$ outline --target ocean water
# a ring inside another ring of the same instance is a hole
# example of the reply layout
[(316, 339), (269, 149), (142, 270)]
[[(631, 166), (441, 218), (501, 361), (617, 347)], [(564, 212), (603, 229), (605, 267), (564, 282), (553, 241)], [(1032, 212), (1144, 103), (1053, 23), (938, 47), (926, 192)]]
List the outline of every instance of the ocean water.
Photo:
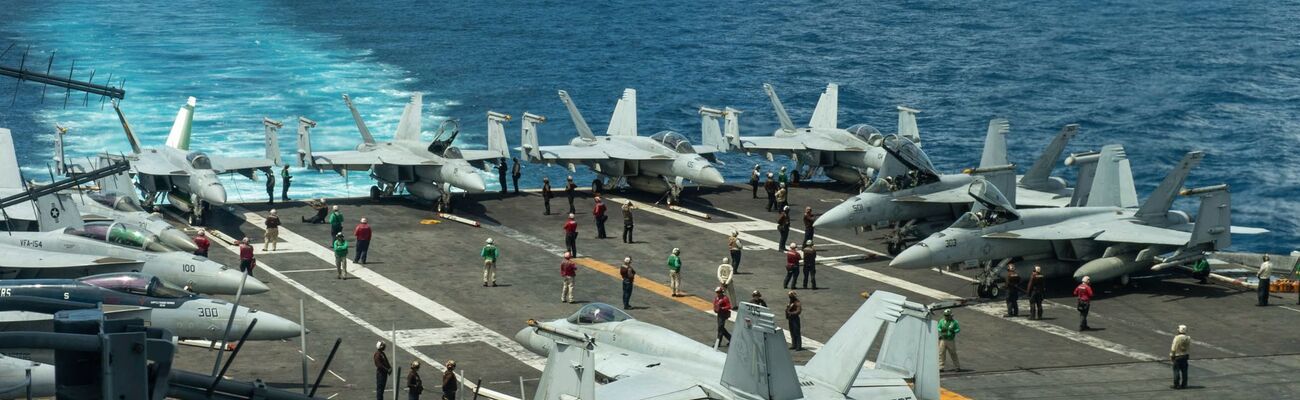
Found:
[[(567, 89), (597, 132), (602, 130), (623, 87), (637, 88), (641, 134), (668, 129), (699, 138), (698, 106), (739, 108), (743, 134), (768, 134), (778, 125), (760, 84), (772, 82), (796, 122), (806, 122), (826, 82), (840, 83), (840, 124), (868, 123), (893, 132), (896, 104), (918, 108), (924, 147), (941, 169), (953, 171), (975, 164), (988, 118), (1005, 116), (1012, 122), (1012, 158), (1026, 167), (1061, 125), (1078, 122), (1083, 127), (1068, 151), (1085, 151), (1111, 142), (1126, 145), (1143, 198), (1187, 150), (1205, 150), (1209, 155), (1188, 181), (1189, 187), (1225, 183), (1232, 185), (1235, 224), (1269, 228), (1271, 235), (1235, 237), (1235, 248), (1284, 252), (1300, 246), (1300, 28), (1300, 6), (1278, 2), (1159, 1), (1136, 3), (1078, 1), (977, 3), (911, 2), (896, 4), (795, 1), (709, 4), (694, 2), (339, 2), (180, 1), (163, 4), (0, 0), (0, 44), (31, 45), (37, 61), (56, 51), (56, 71), (75, 58), (80, 66), (127, 79), (124, 109), (145, 142), (160, 143), (185, 96), (198, 97), (193, 148), (234, 155), (261, 155), (262, 116), (285, 121), (280, 145), (291, 158), (293, 117), (301, 115), (317, 120), (313, 146), (318, 150), (350, 148), (358, 137), (339, 96), (351, 94), (376, 136), (390, 136), (409, 92), (425, 92), (425, 131), (432, 131), (443, 118), (461, 119), (465, 146), (481, 146), (488, 109), (519, 116), (524, 110), (551, 118), (541, 129), (542, 144), (562, 144), (575, 134), (555, 91)], [(41, 105), (39, 85), (14, 86), (0, 83), (0, 125), (15, 130), (25, 174), (44, 179), (55, 122), (73, 127), (70, 153), (82, 156), (128, 149), (111, 108), (77, 103), (63, 109), (61, 92), (52, 91)], [(363, 195), (370, 182), (361, 174), (342, 176), (297, 172), (294, 189), (301, 196)], [(753, 163), (776, 164), (738, 154), (726, 154), (722, 169), (727, 178), (742, 181)], [(234, 177), (232, 199), (263, 199), (261, 183)], [(538, 185), (543, 174), (560, 179), (567, 171), (538, 165), (525, 168), (525, 184)], [(517, 143), (518, 123), (506, 127), (512, 145)], [(1183, 199), (1176, 206), (1194, 211), (1196, 202)], [(0, 62), (13, 66), (18, 57), (11, 51)], [(591, 174), (580, 169), (576, 178), (589, 182)]]

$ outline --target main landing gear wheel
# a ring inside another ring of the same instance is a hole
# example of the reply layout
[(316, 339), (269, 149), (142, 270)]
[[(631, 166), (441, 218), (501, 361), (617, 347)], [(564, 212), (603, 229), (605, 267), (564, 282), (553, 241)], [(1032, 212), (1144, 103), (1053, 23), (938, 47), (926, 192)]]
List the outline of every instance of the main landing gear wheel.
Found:
[(977, 287), (977, 293), (979, 297), (984, 298), (990, 298), (988, 299), (997, 298), (1000, 294), (1000, 287), (995, 284), (988, 284), (980, 283)]
[(372, 185), (370, 188), (369, 193), (371, 200), (378, 200), (381, 196), (381, 191), (379, 187), (377, 186)]
[(887, 250), (888, 254), (892, 256), (896, 256), (906, 249), (906, 247), (904, 244), (896, 242), (890, 242), (887, 246)]

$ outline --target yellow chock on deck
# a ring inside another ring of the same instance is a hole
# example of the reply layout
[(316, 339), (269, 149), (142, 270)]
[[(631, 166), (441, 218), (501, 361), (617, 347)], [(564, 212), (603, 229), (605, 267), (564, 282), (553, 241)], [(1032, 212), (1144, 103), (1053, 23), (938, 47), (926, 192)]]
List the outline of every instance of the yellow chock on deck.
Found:
[(423, 225), (433, 225), (438, 224), (442, 221), (435, 219), (421, 219), (419, 223)]

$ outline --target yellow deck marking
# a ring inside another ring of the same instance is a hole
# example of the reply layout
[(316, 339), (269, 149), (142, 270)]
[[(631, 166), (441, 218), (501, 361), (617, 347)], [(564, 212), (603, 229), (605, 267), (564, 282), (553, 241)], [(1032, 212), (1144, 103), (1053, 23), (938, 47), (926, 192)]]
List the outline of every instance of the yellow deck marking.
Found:
[(419, 223), (423, 225), (431, 225), (438, 224), (442, 221), (435, 219), (421, 219)]
[[(713, 312), (713, 307), (712, 302), (693, 295), (688, 295), (681, 297), (675, 297), (671, 296), (672, 292), (669, 286), (645, 278), (638, 275), (634, 282), (635, 286), (642, 288), (660, 296), (665, 297), (683, 304), (695, 309), (706, 312)], [(621, 280), (620, 267), (616, 267), (591, 258), (574, 258), (575, 263), (618, 279)]]

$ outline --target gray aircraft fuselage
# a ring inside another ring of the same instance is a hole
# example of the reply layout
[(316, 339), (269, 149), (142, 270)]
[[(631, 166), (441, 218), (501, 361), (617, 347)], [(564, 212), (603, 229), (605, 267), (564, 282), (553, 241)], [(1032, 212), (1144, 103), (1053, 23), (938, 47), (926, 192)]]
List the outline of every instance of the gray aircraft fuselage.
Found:
[[(137, 228), (156, 236), (161, 242), (176, 249), (192, 252), (198, 249), (191, 238), (170, 224), (159, 215), (140, 211), (125, 211), (108, 207), (96, 201), (79, 201), (79, 210), (83, 219), (90, 220), (104, 219), (113, 221)], [(80, 196), (73, 194), (71, 198), (78, 200)]]
[(377, 151), (386, 147), (388, 151), (406, 151), (416, 157), (429, 158), (428, 165), (418, 165), (412, 166), (389, 164), (376, 164), (371, 167), (372, 176), (385, 183), (405, 183), (409, 192), (426, 200), (436, 200), (442, 196), (442, 190), (438, 187), (438, 183), (445, 183), (468, 192), (477, 193), (485, 191), (486, 185), (478, 169), (474, 167), (466, 160), (448, 157), (430, 152), (428, 148), (431, 144), (418, 141), (406, 140), (395, 140), (390, 142), (362, 143), (354, 149), (360, 152)]
[(163, 146), (148, 148), (142, 148), (140, 153), (128, 156), (138, 159), (157, 157), (164, 159), (168, 165), (183, 165), (185, 169), (174, 174), (160, 175), (152, 175), (144, 173), (137, 173), (137, 179), (146, 193), (170, 193), (173, 200), (182, 200), (188, 205), (197, 204), (196, 200), (213, 205), (224, 205), (227, 200), (227, 194), (216, 173), (211, 167), (210, 160), (204, 152), (183, 150)]
[(691, 181), (701, 186), (716, 187), (724, 182), (721, 174), (709, 161), (699, 154), (679, 152), (650, 137), (632, 136), (597, 136), (592, 141), (578, 137), (571, 139), (570, 145), (576, 147), (600, 148), (605, 147), (630, 147), (655, 154), (656, 159), (646, 160), (632, 160), (614, 159), (585, 161), (585, 164), (600, 174), (612, 177), (627, 177), (629, 185), (639, 190), (655, 193), (661, 193), (669, 190), (668, 183), (663, 179), (674, 180), (678, 177)]

